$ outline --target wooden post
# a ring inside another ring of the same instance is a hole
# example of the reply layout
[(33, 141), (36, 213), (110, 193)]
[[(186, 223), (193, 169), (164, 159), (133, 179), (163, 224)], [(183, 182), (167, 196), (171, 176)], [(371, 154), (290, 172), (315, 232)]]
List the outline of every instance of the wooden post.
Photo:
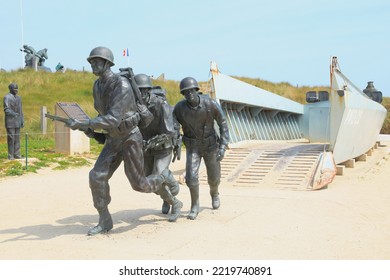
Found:
[(41, 109), (40, 115), (41, 119), (41, 130), (42, 134), (44, 134), (45, 135), (47, 131), (47, 118), (45, 116), (46, 112), (47, 114), (47, 110), (46, 106), (42, 106)]

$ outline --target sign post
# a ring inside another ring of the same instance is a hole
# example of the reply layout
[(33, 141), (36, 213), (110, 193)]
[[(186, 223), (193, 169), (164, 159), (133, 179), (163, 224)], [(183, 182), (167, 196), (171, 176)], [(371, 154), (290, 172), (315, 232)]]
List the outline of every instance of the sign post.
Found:
[[(90, 153), (90, 140), (82, 131), (76, 130), (72, 130), (63, 123), (61, 122), (55, 122), (55, 151), (61, 153), (71, 154)], [(89, 119), (88, 115), (84, 112), (78, 104), (73, 102), (57, 102), (55, 106), (55, 115), (66, 118), (71, 118), (81, 120), (85, 120)]]

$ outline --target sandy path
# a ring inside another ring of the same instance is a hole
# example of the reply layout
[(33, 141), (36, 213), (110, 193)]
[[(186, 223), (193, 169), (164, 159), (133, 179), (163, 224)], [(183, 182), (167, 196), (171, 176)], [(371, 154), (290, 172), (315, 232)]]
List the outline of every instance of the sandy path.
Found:
[[(144, 260), (149, 259), (182, 260), (203, 259), (279, 259), (355, 259), (390, 259), (390, 169), (389, 143), (377, 149), (367, 162), (357, 162), (355, 169), (346, 169), (346, 175), (336, 177), (326, 190), (314, 191), (292, 191), (269, 188), (246, 188), (221, 185), (221, 209), (212, 210), (207, 186), (201, 186), (200, 203), (202, 209), (196, 221), (186, 220), (190, 202), (187, 186), (182, 186), (179, 197), (185, 204), (182, 217), (175, 223), (168, 223), (165, 215), (161, 214), (161, 200), (157, 195), (137, 193), (130, 188), (123, 171), (119, 169), (111, 180), (112, 201), (110, 207), (114, 222), (114, 228), (109, 234), (92, 237), (86, 236), (86, 232), (97, 222), (98, 217), (93, 205), (88, 183), (88, 173), (91, 167), (61, 171), (45, 171), (16, 178), (0, 179), (1, 214), (0, 233), (0, 259), (7, 260), (36, 259), (40, 260), (101, 259), (133, 259)], [(170, 166), (176, 175), (182, 172), (184, 164), (184, 160)]]

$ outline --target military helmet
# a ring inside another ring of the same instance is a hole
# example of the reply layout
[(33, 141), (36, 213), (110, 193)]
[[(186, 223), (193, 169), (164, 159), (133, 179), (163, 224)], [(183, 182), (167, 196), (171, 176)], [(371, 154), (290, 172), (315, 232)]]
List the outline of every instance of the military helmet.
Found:
[(17, 89), (18, 89), (18, 85), (15, 83), (11, 83), (11, 85), (10, 83), (8, 87), (10, 91)]
[(139, 88), (152, 88), (152, 84), (151, 80), (149, 76), (145, 74), (138, 74), (134, 76), (135, 81)]
[(180, 83), (180, 91), (183, 95), (183, 91), (194, 88), (196, 88), (196, 90), (199, 90), (199, 86), (197, 81), (193, 78), (191, 77), (187, 77), (183, 79), (182, 80)]
[(88, 58), (87, 59), (89, 63), (91, 59), (96, 58), (101, 58), (106, 60), (110, 62), (112, 67), (114, 64), (114, 58), (113, 54), (111, 50), (105, 47), (97, 47), (93, 49), (92, 50)]

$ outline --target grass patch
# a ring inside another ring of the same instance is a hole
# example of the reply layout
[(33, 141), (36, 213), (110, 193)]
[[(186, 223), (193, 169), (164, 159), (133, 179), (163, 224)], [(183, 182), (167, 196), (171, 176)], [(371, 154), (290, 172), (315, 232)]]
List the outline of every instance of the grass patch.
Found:
[[(13, 160), (11, 161), (7, 159), (7, 152), (2, 152), (0, 159), (0, 177), (11, 176), (19, 176), (29, 172), (36, 173), (39, 169), (46, 168), (51, 168), (54, 170), (62, 170), (70, 168), (74, 168), (91, 165), (91, 160), (96, 158), (102, 147), (95, 142), (91, 141), (91, 153), (77, 156), (72, 155), (72, 156), (54, 152), (55, 148), (54, 139), (49, 138), (29, 136), (27, 144), (27, 165), (25, 160)], [(26, 157), (26, 142), (21, 142), (21, 153), (23, 157)], [(7, 143), (0, 143), (0, 151), (7, 151)]]
[(23, 167), (21, 163), (17, 161), (10, 161), (2, 163), (1, 162), (0, 174), (3, 174), (3, 176), (19, 176), (23, 174), (24, 174), (24, 172)]

